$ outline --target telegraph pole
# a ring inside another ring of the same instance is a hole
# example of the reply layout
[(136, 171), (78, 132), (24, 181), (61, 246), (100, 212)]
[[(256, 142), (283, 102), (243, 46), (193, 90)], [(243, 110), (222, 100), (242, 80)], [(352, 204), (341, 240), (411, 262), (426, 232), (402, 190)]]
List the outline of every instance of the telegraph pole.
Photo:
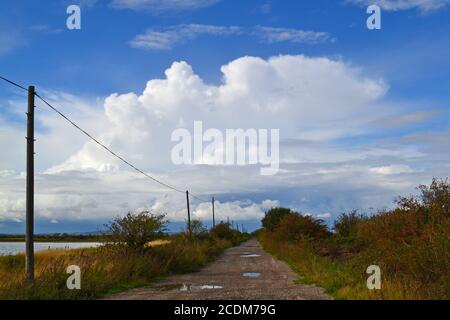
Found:
[(212, 199), (212, 206), (213, 222), (213, 229), (215, 226), (215, 200), (213, 196)]
[(188, 218), (188, 227), (189, 237), (193, 236), (192, 235), (191, 224), (190, 212), (189, 197), (189, 191), (186, 191), (187, 206)]
[(26, 231), (25, 235), (26, 245), (26, 279), (30, 282), (34, 282), (34, 140), (34, 114), (35, 86), (29, 86), (28, 91), (28, 101), (27, 124), (27, 163), (26, 167), (27, 171), (26, 182)]

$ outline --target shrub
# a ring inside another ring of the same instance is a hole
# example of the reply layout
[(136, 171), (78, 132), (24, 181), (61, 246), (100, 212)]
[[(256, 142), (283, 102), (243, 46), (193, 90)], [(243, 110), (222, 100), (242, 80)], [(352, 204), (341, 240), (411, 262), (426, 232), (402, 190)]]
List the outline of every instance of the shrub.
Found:
[(316, 219), (310, 216), (301, 216), (299, 213), (292, 213), (285, 215), (282, 219), (278, 224), (275, 230), (275, 234), (281, 239), (287, 241), (297, 241), (303, 239), (323, 239), (327, 238), (330, 234), (326, 225), (322, 220)]
[(293, 213), (290, 209), (286, 208), (273, 208), (266, 212), (264, 217), (262, 220), (262, 224), (265, 229), (269, 231), (274, 231), (277, 226), (284, 217)]
[(339, 242), (354, 242), (356, 238), (357, 234), (357, 228), (360, 223), (367, 220), (367, 216), (363, 214), (359, 214), (355, 209), (349, 213), (342, 213), (334, 223), (333, 229)]
[(213, 237), (230, 241), (233, 245), (236, 245), (240, 243), (248, 238), (248, 234), (243, 234), (236, 230), (232, 229), (229, 223), (220, 223), (210, 230), (210, 235)]
[[(191, 223), (191, 232), (193, 237), (202, 238), (204, 238), (208, 236), (208, 230), (200, 220), (192, 220)], [(186, 231), (187, 235), (189, 232), (189, 228), (187, 224), (186, 228), (187, 230)]]
[(133, 250), (138, 251), (143, 251), (145, 248), (147, 243), (159, 238), (164, 235), (165, 227), (167, 223), (165, 219), (165, 215), (155, 215), (147, 211), (143, 211), (136, 214), (129, 213), (124, 217), (116, 218), (108, 227), (112, 242), (119, 245), (124, 245)]

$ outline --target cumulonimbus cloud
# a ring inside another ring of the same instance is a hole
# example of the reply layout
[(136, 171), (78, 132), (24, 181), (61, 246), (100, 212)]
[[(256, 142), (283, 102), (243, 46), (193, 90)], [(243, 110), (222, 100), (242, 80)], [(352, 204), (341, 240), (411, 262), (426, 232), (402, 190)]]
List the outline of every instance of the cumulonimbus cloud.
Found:
[[(68, 97), (68, 104), (59, 104), (57, 94), (51, 101), (106, 144), (140, 168), (168, 183), (207, 197), (214, 194), (223, 212), (240, 212), (236, 219), (257, 219), (263, 211), (274, 205), (286, 205), (315, 214), (338, 213), (346, 207), (389, 205), (393, 195), (412, 190), (416, 182), (425, 183), (428, 176), (420, 167), (425, 156), (414, 144), (384, 140), (362, 142), (357, 138), (386, 129), (378, 126), (379, 120), (396, 114), (396, 109), (384, 99), (389, 87), (385, 82), (342, 60), (298, 55), (283, 55), (265, 59), (257, 57), (241, 57), (222, 66), (223, 81), (219, 84), (207, 84), (186, 61), (175, 62), (166, 70), (163, 78), (149, 80), (143, 92), (115, 93), (107, 97), (99, 110), (72, 106), (81, 102)], [(111, 156), (54, 115), (40, 111), (38, 117), (46, 129), (38, 134), (37, 149), (40, 164), (46, 163), (47, 167), (40, 169), (37, 178), (38, 191), (37, 198), (38, 215), (50, 220), (107, 218), (133, 209), (145, 207), (168, 212), (171, 218), (181, 220), (185, 215), (185, 195), (173, 193), (134, 172)], [(257, 166), (221, 166), (203, 162), (190, 166), (175, 166), (171, 161), (171, 133), (178, 128), (192, 129), (196, 120), (202, 120), (205, 128), (225, 129), (280, 129), (280, 173), (272, 177), (262, 177)], [(22, 149), (20, 157), (3, 157), (0, 190), (0, 219), (20, 219), (23, 214), (23, 167), (16, 159), (25, 157)], [(18, 128), (1, 124), (0, 146), (4, 150), (17, 150), (17, 141), (23, 141), (23, 135)], [(206, 217), (210, 203), (192, 203), (192, 211)], [(445, 168), (428, 164), (433, 170), (430, 175), (441, 176)], [(418, 121), (427, 117), (405, 117), (401, 122)], [(346, 141), (353, 141), (350, 147)]]

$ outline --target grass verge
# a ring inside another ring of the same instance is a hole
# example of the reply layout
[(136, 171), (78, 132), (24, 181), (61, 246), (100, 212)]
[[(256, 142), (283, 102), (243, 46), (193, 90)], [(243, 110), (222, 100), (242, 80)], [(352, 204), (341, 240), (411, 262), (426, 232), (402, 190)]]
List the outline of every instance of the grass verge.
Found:
[(445, 285), (430, 283), (427, 287), (412, 277), (405, 274), (382, 273), (382, 285), (381, 290), (368, 290), (367, 285), (367, 280), (369, 276), (366, 272), (368, 266), (376, 263), (372, 260), (370, 252), (364, 251), (343, 259), (338, 259), (318, 254), (317, 243), (313, 244), (308, 241), (290, 242), (280, 240), (270, 232), (264, 231), (259, 233), (258, 239), (266, 251), (290, 265), (293, 270), (299, 275), (298, 282), (305, 284), (314, 284), (323, 288), (333, 297), (340, 300), (409, 300), (448, 299), (449, 292)]
[[(145, 286), (161, 277), (173, 274), (184, 273), (195, 271), (204, 266), (227, 248), (233, 244), (229, 241), (212, 237), (205, 237), (201, 239), (189, 240), (184, 237), (172, 237), (169, 242), (159, 246), (148, 248), (145, 252), (139, 253), (122, 247), (114, 246), (66, 251), (53, 250), (36, 254), (36, 281), (32, 284), (28, 284), (25, 280), (24, 275), (25, 255), (4, 256), (0, 258), (0, 299), (93, 299), (98, 298), (106, 294), (115, 293), (138, 287)], [(66, 281), (69, 276), (66, 272), (67, 266), (76, 265), (81, 268), (81, 290), (67, 290)]]

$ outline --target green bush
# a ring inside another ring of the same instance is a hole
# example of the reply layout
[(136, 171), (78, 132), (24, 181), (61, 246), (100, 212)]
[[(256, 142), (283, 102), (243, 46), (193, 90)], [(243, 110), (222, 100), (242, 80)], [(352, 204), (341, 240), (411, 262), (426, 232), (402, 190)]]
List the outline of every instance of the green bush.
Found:
[[(208, 230), (203, 223), (199, 220), (192, 220), (191, 223), (191, 233), (193, 237), (200, 238), (204, 238), (208, 237)], [(187, 235), (189, 233), (188, 226), (186, 226), (186, 231)]]
[(357, 228), (360, 223), (367, 220), (367, 216), (363, 214), (359, 214), (355, 209), (349, 213), (343, 213), (335, 220), (333, 229), (335, 232), (336, 237), (339, 242), (351, 242), (349, 243), (355, 242), (357, 235)]
[(147, 211), (143, 211), (137, 214), (129, 213), (124, 217), (117, 218), (108, 226), (109, 232), (111, 236), (111, 240), (114, 244), (123, 245), (133, 250), (140, 251), (144, 251), (148, 243), (163, 236), (167, 222), (165, 219), (165, 215), (155, 215)]
[(330, 234), (327, 227), (323, 221), (319, 219), (316, 219), (310, 216), (301, 216), (299, 213), (292, 213), (285, 215), (276, 227), (274, 232), (276, 236), (280, 239), (287, 241), (298, 241), (304, 239), (323, 239), (327, 238)]
[(250, 235), (241, 233), (240, 232), (231, 228), (230, 224), (226, 223), (220, 223), (210, 230), (210, 234), (211, 236), (216, 238), (230, 241), (233, 245), (236, 245), (248, 239)]
[(262, 220), (262, 224), (265, 229), (269, 231), (274, 231), (277, 226), (284, 217), (289, 215), (293, 213), (294, 212), (287, 208), (273, 208), (266, 212), (264, 217)]

